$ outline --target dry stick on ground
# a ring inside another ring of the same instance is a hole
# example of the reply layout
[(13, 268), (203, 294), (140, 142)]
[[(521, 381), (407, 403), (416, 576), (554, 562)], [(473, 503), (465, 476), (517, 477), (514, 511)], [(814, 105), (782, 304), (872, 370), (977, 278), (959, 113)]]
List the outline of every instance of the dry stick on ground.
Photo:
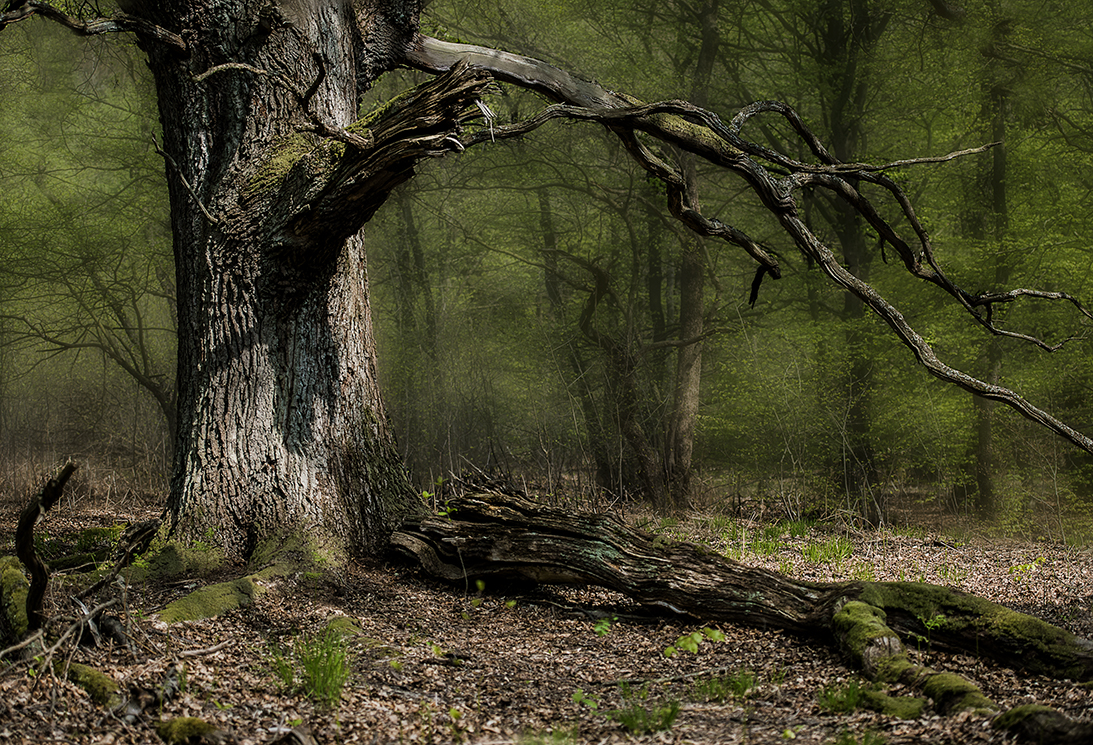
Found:
[[(461, 585), (480, 579), (519, 579), (547, 583), (599, 585), (621, 592), (640, 602), (708, 622), (728, 622), (765, 629), (777, 629), (838, 646), (849, 663), (874, 680), (886, 683), (902, 682), (921, 690), (945, 714), (971, 709), (995, 712), (999, 709), (970, 682), (953, 673), (940, 673), (910, 661), (900, 638), (927, 639), (934, 648), (990, 657), (1005, 665), (1048, 676), (1083, 681), (1093, 680), (1093, 643), (1037, 619), (968, 594), (938, 586), (905, 582), (863, 582), (819, 583), (796, 580), (763, 569), (744, 566), (696, 544), (670, 542), (633, 529), (610, 516), (575, 513), (541, 506), (514, 496), (475, 493), (450, 501), (447, 516), (411, 520), (392, 536), (392, 546), (417, 560), (430, 574)], [(1053, 742), (1092, 742), (1093, 725), (1043, 708), (1009, 712), (996, 720), (1034, 739), (1050, 733)]]

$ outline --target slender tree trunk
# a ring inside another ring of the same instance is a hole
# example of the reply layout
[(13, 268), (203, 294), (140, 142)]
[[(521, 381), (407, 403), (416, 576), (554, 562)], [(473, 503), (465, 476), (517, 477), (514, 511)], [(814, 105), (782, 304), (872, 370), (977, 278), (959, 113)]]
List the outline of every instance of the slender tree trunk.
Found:
[[(818, 7), (822, 91), (826, 100), (833, 153), (840, 161), (851, 162), (857, 159), (865, 138), (863, 125), (869, 81), (867, 65), (869, 57), (886, 28), (888, 17), (868, 0), (822, 0)], [(870, 393), (872, 388), (873, 364), (867, 345), (865, 304), (849, 292), (844, 297), (842, 316), (847, 359), (843, 381), (846, 411), (841, 471), (846, 493), (866, 520), (874, 524), (883, 518), (872, 492), (876, 471), (871, 439), (871, 418)], [(849, 271), (863, 281), (868, 282), (872, 255), (866, 243), (862, 222), (857, 212), (843, 200), (835, 199), (831, 205), (833, 226), (843, 253), (843, 261)]]
[[(992, 141), (1002, 143), (992, 149), (991, 170), (989, 176), (990, 223), (979, 238), (991, 242), (992, 267), (995, 286), (1002, 287), (1008, 283), (1011, 272), (1010, 258), (1005, 254), (1004, 244), (1008, 223), (1006, 125), (1008, 93), (1004, 82), (999, 79), (1002, 74), (1001, 65), (996, 55), (988, 54), (988, 72), (990, 76), (988, 98)], [(997, 405), (994, 401), (977, 396), (974, 400), (976, 416), (975, 471), (976, 492), (975, 507), (984, 514), (991, 515), (996, 511), (998, 504), (996, 474), (998, 467), (994, 429)], [(992, 336), (986, 341), (984, 381), (996, 386), (1001, 381), (1003, 356), (1000, 340)], [(1004, 33), (1005, 25), (1000, 23), (995, 32), (998, 37)]]
[[(679, 340), (684, 344), (678, 348), (673, 402), (668, 432), (665, 462), (671, 506), (678, 509), (689, 506), (692, 490), (691, 481), (695, 431), (700, 401), (702, 364), (702, 344), (699, 340), (704, 333), (705, 317), (705, 250), (700, 237), (690, 236), (683, 247), (680, 266)], [(701, 31), (701, 40), (690, 100), (700, 107), (707, 107), (711, 79), (721, 42), (718, 21), (720, 0), (707, 0), (697, 10), (695, 19)], [(698, 210), (697, 179), (693, 156), (686, 155), (684, 163), (691, 207)]]
[(575, 343), (564, 329), (564, 315), (561, 276), (558, 269), (558, 242), (549, 190), (545, 187), (538, 190), (540, 230), (543, 240), (542, 258), (544, 269), (543, 280), (551, 317), (565, 337), (563, 354), (571, 376), (567, 383), (567, 388), (579, 403), (593, 464), (595, 483), (599, 488), (617, 492), (621, 489), (621, 475), (610, 452), (610, 443), (615, 439), (606, 431), (600, 407), (596, 404), (594, 392), (589, 381), (590, 375)]

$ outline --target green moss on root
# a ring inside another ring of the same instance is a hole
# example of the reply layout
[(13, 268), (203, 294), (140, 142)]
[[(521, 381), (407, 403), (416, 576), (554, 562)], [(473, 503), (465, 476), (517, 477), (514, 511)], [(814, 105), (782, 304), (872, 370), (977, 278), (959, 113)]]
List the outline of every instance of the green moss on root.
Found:
[(156, 734), (168, 745), (183, 745), (187, 743), (202, 741), (204, 737), (217, 731), (215, 726), (195, 717), (179, 717), (174, 719), (162, 721), (156, 724)]
[(1012, 728), (1019, 723), (1031, 717), (1046, 714), (1054, 714), (1055, 710), (1050, 707), (1038, 704), (1028, 704), (1015, 707), (999, 715), (992, 723), (994, 727), (998, 729), (1007, 730)]
[(73, 662), (68, 667), (67, 676), (69, 680), (86, 691), (93, 702), (103, 707), (113, 709), (122, 703), (119, 686), (114, 680), (104, 673), (86, 665)]
[(881, 691), (865, 690), (862, 694), (865, 707), (891, 717), (902, 719), (914, 719), (920, 717), (924, 711), (926, 702), (921, 698), (909, 696), (891, 696)]
[(218, 616), (249, 604), (272, 582), (279, 578), (298, 576), (310, 569), (321, 569), (325, 566), (337, 565), (344, 557), (338, 550), (320, 547), (309, 537), (296, 534), (289, 534), (268, 539), (258, 544), (253, 552), (251, 564), (256, 570), (245, 576), (199, 589), (167, 605), (159, 615), (160, 619), (168, 623), (193, 620)]
[(250, 604), (260, 591), (250, 576), (204, 587), (168, 604), (159, 615), (160, 619), (168, 623), (195, 620), (219, 616), (233, 610)]
[(0, 631), (7, 642), (14, 643), (22, 639), (27, 633), (29, 626), (26, 611), (26, 601), (29, 588), (29, 583), (17, 558), (13, 556), (5, 556), (0, 559), (0, 611), (3, 615)]
[(832, 620), (832, 625), (844, 653), (853, 664), (865, 670), (868, 675), (875, 678), (881, 665), (890, 658), (903, 655), (903, 647), (898, 635), (887, 626), (885, 612), (875, 606), (859, 601), (846, 602)]
[(968, 710), (992, 713), (998, 711), (999, 706), (984, 696), (979, 688), (961, 676), (954, 673), (934, 673), (927, 678), (923, 686), (923, 692), (934, 701), (938, 709), (948, 714), (953, 714)]
[[(887, 582), (864, 584), (859, 600), (887, 611), (911, 615), (923, 622), (924, 632), (933, 637), (955, 639), (979, 639), (985, 645), (1014, 647), (1014, 655), (1026, 650), (1034, 653), (1025, 657), (1025, 667), (1031, 671), (1080, 680), (1088, 678), (1088, 667), (1074, 652), (1089, 649), (1089, 643), (1064, 630), (1035, 617), (1023, 614), (976, 596), (933, 585), (914, 583)], [(928, 621), (931, 628), (924, 629)]]

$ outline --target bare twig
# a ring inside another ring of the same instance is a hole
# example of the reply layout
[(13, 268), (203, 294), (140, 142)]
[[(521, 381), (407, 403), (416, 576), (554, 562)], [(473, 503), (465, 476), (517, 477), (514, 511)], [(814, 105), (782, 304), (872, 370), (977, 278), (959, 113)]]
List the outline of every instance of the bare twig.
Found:
[(187, 45), (183, 38), (175, 33), (141, 18), (120, 13), (108, 18), (82, 19), (68, 14), (48, 3), (37, 0), (27, 0), (21, 4), (11, 2), (0, 18), (0, 31), (8, 25), (22, 21), (37, 15), (56, 22), (82, 36), (90, 36), (118, 32), (131, 32), (148, 39), (170, 45), (182, 51), (187, 50)]
[(183, 174), (177, 163), (171, 156), (161, 149), (154, 134), (152, 134), (152, 142), (154, 147), (154, 151), (162, 157), (172, 168), (175, 171), (183, 185), (189, 193), (200, 210), (209, 222), (214, 225), (218, 224), (218, 220), (210, 213)]
[(234, 639), (228, 639), (208, 648), (191, 650), (185, 650), (178, 653), (178, 657), (196, 657), (215, 653), (224, 649), (230, 646), (234, 643)]

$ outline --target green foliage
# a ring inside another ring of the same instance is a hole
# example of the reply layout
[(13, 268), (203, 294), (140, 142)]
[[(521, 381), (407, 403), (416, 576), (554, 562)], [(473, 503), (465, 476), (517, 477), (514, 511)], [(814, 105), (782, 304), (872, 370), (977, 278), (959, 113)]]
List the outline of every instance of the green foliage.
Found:
[(578, 688), (572, 695), (572, 701), (580, 706), (584, 706), (594, 713), (599, 710), (599, 702), (598, 698), (587, 694), (582, 689)]
[(611, 618), (602, 618), (596, 621), (593, 628), (597, 636), (602, 637), (606, 636), (610, 631), (612, 623), (617, 621), (617, 617), (612, 616)]
[(857, 679), (852, 679), (842, 685), (833, 685), (824, 687), (819, 694), (819, 702), (822, 709), (833, 713), (849, 713), (863, 706), (865, 702), (865, 690)]
[(627, 683), (619, 687), (624, 704), (621, 708), (607, 712), (607, 716), (620, 724), (632, 734), (648, 734), (670, 729), (678, 715), (681, 706), (677, 700), (659, 701), (649, 701), (649, 685), (647, 684), (635, 692)]
[(724, 633), (718, 629), (709, 627), (704, 628), (679, 637), (674, 644), (665, 648), (663, 653), (665, 657), (672, 657), (680, 651), (697, 653), (700, 646), (707, 640), (717, 642), (725, 641)]
[(290, 652), (275, 646), (270, 652), (270, 668), (273, 675), (284, 690), (299, 692), (326, 708), (335, 708), (341, 700), (342, 690), (350, 675), (347, 643), (343, 634), (328, 628), (323, 633), (295, 640)]
[(801, 550), (805, 559), (813, 563), (828, 564), (838, 564), (850, 557), (853, 552), (853, 546), (849, 539), (842, 536), (835, 536), (819, 543), (810, 543)]

